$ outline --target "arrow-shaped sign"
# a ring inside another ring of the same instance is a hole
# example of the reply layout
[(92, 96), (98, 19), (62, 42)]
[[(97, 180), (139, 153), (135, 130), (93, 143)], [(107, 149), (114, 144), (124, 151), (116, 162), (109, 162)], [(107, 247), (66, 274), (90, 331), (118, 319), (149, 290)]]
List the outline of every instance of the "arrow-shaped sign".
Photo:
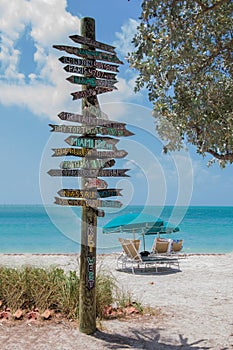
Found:
[(87, 199), (93, 199), (104, 198), (114, 196), (122, 196), (122, 194), (120, 192), (123, 190), (121, 189), (114, 189), (110, 188), (112, 189), (100, 189), (96, 190), (86, 189), (83, 190), (79, 189), (63, 189), (58, 191), (59, 196), (64, 197), (82, 198)]
[(128, 153), (124, 150), (106, 151), (99, 151), (95, 149), (90, 149), (92, 150), (89, 150), (86, 156), (88, 158), (101, 158), (99, 159), (106, 158), (124, 158)]
[(91, 46), (98, 49), (110, 52), (115, 53), (115, 47), (108, 44), (103, 43), (95, 40), (93, 40), (89, 38), (78, 35), (73, 35), (69, 36), (73, 41), (77, 43), (86, 45)]
[(86, 148), (105, 149), (108, 150), (115, 150), (115, 144), (119, 142), (119, 140), (108, 137), (89, 137), (91, 138), (83, 137), (69, 136), (66, 140), (65, 138), (65, 142), (72, 146), (74, 146)]
[(97, 118), (89, 113), (88, 112), (85, 116), (83, 115), (66, 112), (62, 112), (58, 114), (58, 117), (62, 120), (68, 121), (81, 123), (90, 125), (95, 126), (103, 126), (115, 128), (121, 129), (119, 128), (125, 128), (126, 123), (118, 122), (104, 119), (98, 118)]
[(52, 157), (63, 156), (74, 156), (85, 157), (88, 153), (88, 149), (82, 148), (83, 149), (73, 148), (56, 148), (51, 150), (55, 151), (54, 152), (54, 155), (53, 153)]
[(110, 160), (104, 159), (83, 159), (85, 160), (73, 161), (66, 161), (62, 162), (61, 161), (60, 168), (65, 169), (72, 169), (81, 168), (92, 169), (109, 168), (115, 165), (115, 160), (113, 159), (108, 159)]
[(123, 204), (119, 201), (113, 201), (109, 200), (105, 201), (101, 200), (88, 200), (78, 199), (80, 200), (74, 199), (66, 199), (55, 197), (55, 201), (54, 204), (56, 204), (64, 206), (72, 206), (95, 207), (93, 208), (102, 207), (111, 207), (120, 208)]
[(76, 177), (85, 177), (90, 178), (99, 176), (100, 177), (129, 177), (129, 175), (125, 174), (130, 169), (73, 169), (69, 170), (63, 169), (52, 169), (48, 171), (49, 176)]
[(94, 127), (90, 125), (81, 126), (73, 125), (56, 125), (50, 124), (48, 125), (52, 128), (51, 132), (55, 132), (70, 133), (77, 134), (94, 135), (98, 134), (116, 136), (131, 136), (135, 134), (131, 132), (126, 129), (122, 129), (107, 127), (100, 127), (98, 126)]
[(89, 77), (73, 76), (73, 75), (65, 79), (74, 84), (86, 85), (90, 85), (92, 87), (100, 86), (101, 87), (108, 87), (114, 89), (118, 89), (113, 85), (118, 82), (117, 81), (117, 80), (96, 79), (96, 78)]
[(91, 60), (85, 60), (78, 58), (69, 57), (65, 56), (63, 56), (59, 58), (60, 61), (65, 64), (69, 64), (74, 65), (87, 67), (100, 69), (114, 72), (118, 72), (118, 65), (114, 65), (107, 63), (100, 62)]
[(92, 158), (98, 158), (102, 159), (107, 158), (124, 158), (128, 153), (124, 150), (104, 151), (98, 151), (95, 149), (88, 149), (84, 148), (80, 149), (76, 148), (55, 148), (54, 150), (53, 148), (54, 154), (51, 156), (55, 157), (62, 156), (74, 156)]
[(102, 79), (116, 80), (116, 74), (112, 73), (108, 73), (91, 68), (81, 67), (71, 65), (67, 65), (63, 68), (68, 72), (69, 72), (83, 75), (87, 77), (94, 77)]
[(94, 88), (90, 88), (82, 91), (78, 91), (70, 94), (73, 96), (73, 100), (81, 99), (82, 98), (86, 98), (90, 96), (96, 96), (96, 95), (105, 93), (113, 91), (113, 89), (111, 88), (98, 87)]
[(119, 58), (115, 55), (106, 53), (99, 51), (91, 51), (83, 48), (79, 48), (70, 46), (60, 45), (53, 45), (53, 48), (57, 49), (61, 51), (64, 51), (68, 53), (73, 54), (80, 57), (97, 60), (111, 62), (121, 64), (123, 64), (123, 62), (119, 60)]

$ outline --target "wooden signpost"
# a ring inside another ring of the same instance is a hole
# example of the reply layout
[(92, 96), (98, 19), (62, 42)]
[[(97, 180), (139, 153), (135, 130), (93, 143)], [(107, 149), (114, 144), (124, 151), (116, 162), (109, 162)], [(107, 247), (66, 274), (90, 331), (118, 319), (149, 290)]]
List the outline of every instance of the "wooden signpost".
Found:
[(118, 65), (100, 62), (95, 61), (91, 60), (87, 60), (83, 59), (70, 57), (64, 56), (63, 56), (58, 59), (62, 62), (62, 63), (86, 67), (93, 68), (115, 72), (118, 72)]
[(65, 139), (65, 142), (69, 144), (70, 146), (74, 146), (88, 148), (102, 149), (111, 150), (115, 150), (115, 144), (119, 142), (119, 140), (117, 139), (112, 138), (108, 137), (77, 137), (72, 135)]
[(123, 62), (119, 60), (117, 56), (114, 54), (109, 54), (104, 52), (98, 51), (94, 51), (88, 50), (84, 48), (79, 48), (70, 46), (60, 45), (53, 45), (54, 48), (77, 56), (89, 59), (93, 59), (98, 60), (110, 62), (121, 64), (123, 64)]
[(116, 80), (98, 79), (97, 79), (93, 77), (87, 77), (75, 76), (73, 75), (65, 79), (74, 84), (87, 85), (88, 85), (92, 87), (108, 87), (112, 89), (118, 89), (113, 85), (117, 82)]
[(125, 128), (125, 123), (113, 121), (105, 119), (97, 118), (93, 115), (90, 113), (86, 113), (85, 117), (84, 115), (76, 114), (68, 112), (62, 112), (58, 114), (58, 117), (62, 120), (68, 121), (81, 123), (94, 126), (104, 126), (121, 129), (121, 128)]
[(97, 208), (121, 208), (122, 204), (119, 200), (108, 200), (104, 198), (122, 196), (121, 189), (109, 188), (107, 182), (98, 177), (129, 177), (126, 173), (129, 169), (120, 169), (114, 168), (115, 162), (114, 158), (124, 158), (128, 153), (124, 150), (118, 150), (115, 146), (119, 140), (111, 137), (107, 137), (102, 135), (119, 136), (130, 136), (134, 134), (127, 130), (125, 123), (109, 120), (101, 110), (98, 102), (97, 95), (110, 92), (116, 89), (116, 72), (118, 72), (118, 64), (123, 64), (116, 55), (114, 47), (95, 40), (95, 21), (91, 18), (82, 18), (81, 23), (81, 35), (71, 35), (70, 38), (76, 43), (81, 44), (81, 47), (77, 47), (62, 45), (54, 45), (53, 48), (78, 56), (78, 58), (63, 56), (58, 60), (66, 65), (63, 70), (77, 75), (72, 75), (66, 79), (72, 83), (81, 85), (83, 90), (71, 93), (73, 100), (82, 99), (82, 114), (62, 112), (57, 116), (62, 120), (83, 125), (56, 125), (50, 124), (53, 132), (71, 133), (65, 140), (71, 147), (53, 149), (53, 157), (79, 157), (83, 159), (70, 161), (64, 160), (60, 163), (60, 169), (52, 169), (47, 172), (50, 176), (73, 177), (82, 177), (81, 189), (61, 189), (58, 193), (59, 197), (55, 197), (55, 204), (63, 206), (80, 206), (82, 211), (80, 263), (79, 317), (79, 330), (87, 334), (93, 334), (96, 330), (96, 247), (97, 217), (104, 217), (104, 211)]
[(86, 199), (87, 200), (79, 199), (66, 199), (55, 197), (55, 201), (54, 203), (59, 205), (66, 206), (75, 206), (90, 207), (94, 208), (103, 207), (109, 207), (118, 208), (122, 207), (123, 204), (120, 201), (108, 200), (91, 199), (92, 200)]
[(60, 132), (65, 133), (80, 134), (91, 135), (100, 134), (104, 135), (121, 136), (130, 136), (134, 135), (133, 133), (126, 129), (120, 128), (121, 129), (103, 126), (103, 127), (98, 126), (94, 127), (91, 125), (84, 125), (80, 126), (72, 125), (56, 125), (50, 124), (48, 125), (52, 128), (51, 132)]
[(60, 168), (64, 169), (68, 169), (83, 168), (92, 169), (109, 168), (115, 165), (115, 160), (113, 159), (84, 159), (77, 161), (64, 161), (60, 163)]
[(86, 45), (93, 47), (94, 47), (101, 50), (110, 52), (114, 54), (115, 54), (115, 47), (92, 39), (78, 35), (73, 35), (69, 37), (74, 41), (74, 42)]
[(130, 169), (52, 169), (48, 171), (49, 176), (76, 177), (88, 177), (90, 178), (99, 176), (100, 177), (129, 177), (129, 175), (125, 174)]
[(112, 73), (108, 73), (91, 68), (79, 67), (71, 65), (68, 65), (64, 67), (64, 71), (65, 70), (68, 72), (79, 74), (83, 74), (88, 77), (88, 76), (93, 77), (105, 79), (115, 80), (116, 74)]
[(76, 189), (63, 189), (59, 191), (58, 192), (59, 196), (62, 197), (82, 198), (87, 199), (94, 199), (110, 197), (115, 196), (122, 196), (122, 194), (120, 192), (123, 190), (121, 189), (100, 189), (96, 190), (90, 189), (82, 189), (84, 190)]
[(84, 90), (71, 93), (73, 100), (81, 99), (82, 98), (86, 98), (91, 96), (95, 96), (99, 94), (105, 93), (113, 91), (113, 89), (111, 88), (101, 87), (97, 87), (95, 88), (91, 88)]

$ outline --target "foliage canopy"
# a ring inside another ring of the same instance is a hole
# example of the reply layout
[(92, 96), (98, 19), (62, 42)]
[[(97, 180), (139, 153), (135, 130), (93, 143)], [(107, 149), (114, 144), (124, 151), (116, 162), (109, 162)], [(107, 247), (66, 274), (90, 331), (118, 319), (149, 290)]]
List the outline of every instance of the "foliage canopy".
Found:
[(156, 127), (160, 136), (166, 143), (164, 151), (179, 149), (183, 147), (184, 141), (197, 147), (197, 152), (205, 156), (207, 152), (214, 157), (211, 162), (217, 160), (222, 167), (233, 162), (233, 124), (232, 101), (233, 95), (232, 72), (232, 51), (233, 37), (232, 24), (233, 2), (229, 0), (143, 0), (142, 5), (142, 12), (136, 34), (133, 40), (136, 49), (128, 55), (128, 62), (140, 72), (136, 82), (135, 92), (146, 86), (148, 92), (149, 100), (153, 102), (153, 114), (156, 119)]

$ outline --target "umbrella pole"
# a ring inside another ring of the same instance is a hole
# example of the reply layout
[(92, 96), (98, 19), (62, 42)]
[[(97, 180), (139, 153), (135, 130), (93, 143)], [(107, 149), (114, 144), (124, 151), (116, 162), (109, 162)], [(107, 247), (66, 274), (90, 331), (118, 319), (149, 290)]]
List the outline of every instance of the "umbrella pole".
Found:
[(142, 231), (143, 242), (144, 252), (145, 250), (145, 234), (143, 230)]

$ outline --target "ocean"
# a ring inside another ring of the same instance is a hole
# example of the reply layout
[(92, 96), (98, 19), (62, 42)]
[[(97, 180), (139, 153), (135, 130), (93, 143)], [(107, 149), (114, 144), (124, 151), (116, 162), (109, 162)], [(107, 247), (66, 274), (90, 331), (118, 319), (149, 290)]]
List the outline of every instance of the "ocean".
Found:
[[(76, 253), (80, 251), (80, 227), (81, 229), (80, 218), (81, 212), (79, 208), (75, 207), (69, 207), (30, 205), (0, 205), (0, 253)], [(179, 226), (180, 231), (169, 235), (162, 235), (165, 237), (184, 240), (184, 251), (187, 253), (228, 253), (233, 251), (233, 207), (205, 207), (192, 206), (187, 209), (183, 207), (174, 208), (168, 206), (163, 208), (155, 207), (129, 206), (122, 209), (109, 211), (104, 218), (98, 218), (97, 249), (98, 253), (108, 253), (122, 251), (118, 241), (118, 237), (133, 238), (133, 234), (102, 234), (102, 226), (117, 215), (121, 215), (132, 212), (140, 212), (144, 210), (146, 213), (158, 216), (164, 220)], [(146, 238), (146, 249), (150, 251), (155, 236), (148, 235)]]

